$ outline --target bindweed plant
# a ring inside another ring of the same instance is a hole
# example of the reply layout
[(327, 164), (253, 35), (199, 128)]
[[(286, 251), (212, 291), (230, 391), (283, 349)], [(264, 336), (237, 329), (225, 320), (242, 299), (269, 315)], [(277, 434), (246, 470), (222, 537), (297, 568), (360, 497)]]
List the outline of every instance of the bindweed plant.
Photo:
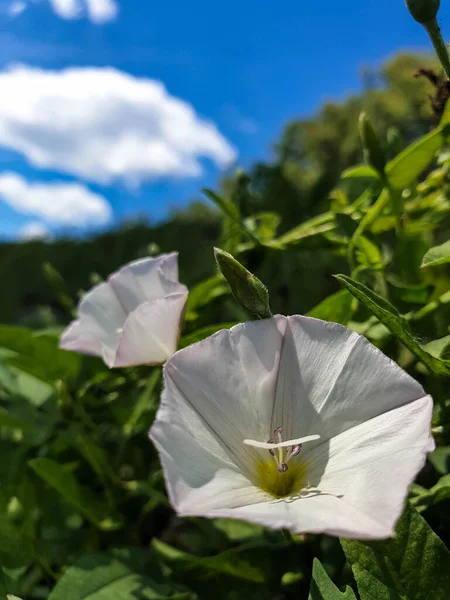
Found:
[[(0, 326), (0, 595), (9, 600), (263, 599), (360, 600), (448, 600), (450, 587), (450, 106), (444, 102), (438, 121), (430, 132), (393, 155), (387, 132), (376, 131), (369, 112), (361, 115), (359, 123), (365, 162), (344, 171), (325, 211), (278, 235), (280, 219), (276, 213), (241, 215), (239, 195), (204, 191), (223, 213), (223, 249), (213, 247), (218, 269), (189, 289), (180, 280), (176, 252), (137, 258), (102, 282), (97, 275), (79, 302), (68, 294), (63, 278), (50, 264), (43, 267), (66, 318), (67, 327), (36, 330), (13, 326)], [(345, 268), (334, 276), (335, 291), (304, 315), (275, 315), (261, 265), (312, 256), (319, 248), (340, 259)], [(407, 0), (411, 15), (427, 29), (447, 74), (448, 55), (436, 22), (439, 2)]]

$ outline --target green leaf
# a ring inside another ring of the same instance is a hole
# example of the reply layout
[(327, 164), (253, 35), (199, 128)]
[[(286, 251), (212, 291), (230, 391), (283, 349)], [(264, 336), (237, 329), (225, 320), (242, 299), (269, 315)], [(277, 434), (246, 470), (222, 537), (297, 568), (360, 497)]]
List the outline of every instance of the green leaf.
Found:
[(370, 166), (366, 164), (361, 164), (344, 170), (341, 176), (342, 179), (378, 179), (379, 175), (375, 169)]
[(223, 277), (220, 275), (216, 275), (196, 285), (190, 289), (187, 304), (187, 313), (193, 312), (210, 303), (213, 299), (230, 293), (230, 289)]
[(124, 436), (128, 437), (132, 435), (142, 415), (147, 411), (157, 408), (158, 399), (155, 393), (161, 378), (161, 369), (155, 368), (148, 379), (147, 384), (144, 390), (140, 395), (129, 418), (123, 427)]
[(225, 215), (226, 215), (234, 222), (255, 242), (259, 244), (260, 240), (251, 232), (241, 219), (239, 210), (237, 206), (233, 202), (222, 197), (214, 191), (204, 188), (203, 193), (219, 207)]
[(172, 570), (172, 578), (185, 582), (192, 589), (198, 593), (201, 598), (214, 598), (218, 600), (227, 600), (239, 593), (239, 597), (254, 597), (260, 600), (272, 600), (276, 595), (273, 590), (278, 590), (282, 576), (288, 571), (298, 572), (298, 566), (302, 559), (302, 543), (294, 543), (268, 544), (265, 540), (261, 543), (248, 543), (225, 551), (215, 556), (205, 557), (196, 557), (172, 547), (157, 539), (153, 539), (152, 546), (161, 562)]
[(307, 313), (307, 316), (312, 317), (326, 321), (334, 322), (345, 325), (350, 319), (353, 312), (352, 305), (354, 301), (352, 295), (346, 290), (341, 290), (331, 295), (324, 300)]
[(52, 383), (58, 379), (68, 380), (77, 378), (81, 365), (81, 357), (74, 353), (67, 352), (58, 348), (58, 336), (52, 335), (39, 335), (28, 329), (19, 327), (0, 326), (0, 347), (6, 348), (14, 352), (6, 358), (9, 364), (45, 382)]
[(363, 146), (363, 150), (365, 162), (376, 170), (383, 177), (386, 164), (386, 155), (383, 149), (376, 133), (366, 113), (362, 112), (359, 117), (359, 124), (360, 134)]
[(275, 237), (276, 231), (280, 223), (281, 219), (277, 213), (271, 212), (262, 212), (245, 219), (245, 224), (250, 231), (261, 241), (270, 241)]
[(427, 456), (429, 461), (439, 474), (444, 475), (450, 472), (450, 446), (438, 446), (432, 453)]
[(153, 563), (152, 554), (148, 551), (136, 549), (130, 550), (126, 549), (118, 552), (114, 556), (97, 554), (83, 556), (72, 566), (68, 568), (49, 596), (49, 600), (135, 600), (183, 599), (187, 600), (193, 596), (186, 593), (176, 593), (176, 587), (158, 580), (163, 579)]
[(442, 128), (437, 128), (408, 147), (387, 164), (385, 171), (391, 186), (397, 190), (403, 190), (412, 185), (431, 162), (440, 148), (443, 141)]
[(395, 538), (376, 542), (363, 542), (352, 540), (341, 540), (342, 547), (355, 577), (360, 595), (362, 600), (431, 600), (448, 600), (450, 587), (450, 554), (445, 545), (413, 507), (408, 504), (397, 526)]
[(18, 429), (22, 431), (31, 431), (33, 428), (31, 424), (23, 421), (14, 417), (9, 415), (7, 410), (0, 408), (0, 427), (6, 427), (12, 429)]
[(434, 486), (423, 493), (414, 497), (411, 502), (416, 509), (421, 512), (431, 506), (450, 498), (450, 475), (443, 475)]
[(368, 239), (367, 237), (360, 235), (355, 240), (355, 245), (361, 252), (362, 258), (361, 262), (369, 266), (371, 269), (378, 270), (382, 269), (384, 265), (383, 260), (381, 253), (375, 243)]
[(20, 528), (15, 524), (5, 515), (0, 515), (0, 567), (12, 569), (21, 567), (26, 565), (32, 560), (33, 556), (32, 548), (30, 539), (24, 535)]
[(90, 521), (99, 528), (108, 530), (116, 528), (118, 523), (109, 517), (107, 517), (107, 510), (99, 498), (91, 490), (80, 485), (75, 476), (67, 467), (63, 467), (53, 460), (46, 458), (37, 458), (32, 460), (28, 463), (35, 473), (60, 493), (67, 502), (75, 507)]
[(422, 346), (423, 348), (433, 356), (438, 358), (442, 357), (442, 353), (443, 353), (450, 342), (450, 335), (449, 335), (442, 338), (434, 340)]
[(335, 217), (334, 213), (329, 212), (309, 220), (290, 230), (281, 236), (276, 241), (280, 246), (301, 244), (300, 243), (312, 237), (319, 236), (336, 229)]
[[(54, 393), (54, 388), (49, 384), (7, 363), (4, 349), (0, 348), (0, 356), (2, 360), (0, 360), (0, 390), (4, 390), (6, 393), (14, 398), (20, 397), (25, 399), (32, 405), (36, 407), (40, 406), (49, 400)], [(14, 355), (14, 353), (7, 351), (8, 357)]]
[(392, 304), (362, 284), (344, 275), (335, 275), (336, 279), (373, 314), (378, 318), (380, 322), (384, 325), (412, 352), (429, 368), (431, 372), (438, 374), (446, 375), (450, 375), (450, 361), (444, 361), (433, 356), (424, 349), (415, 338), (408, 323)]
[(229, 329), (237, 324), (237, 322), (229, 322), (225, 323), (221, 323), (214, 325), (206, 326), (198, 329), (182, 337), (179, 344), (179, 348), (183, 348), (202, 340), (212, 335), (218, 331), (224, 329)]
[(433, 247), (429, 250), (425, 254), (422, 261), (421, 268), (441, 265), (450, 262), (450, 240), (443, 244), (438, 246)]
[(312, 579), (309, 593), (308, 600), (357, 600), (353, 590), (349, 587), (346, 588), (345, 592), (341, 592), (335, 585), (329, 577), (326, 571), (318, 559), (314, 558), (313, 564)]

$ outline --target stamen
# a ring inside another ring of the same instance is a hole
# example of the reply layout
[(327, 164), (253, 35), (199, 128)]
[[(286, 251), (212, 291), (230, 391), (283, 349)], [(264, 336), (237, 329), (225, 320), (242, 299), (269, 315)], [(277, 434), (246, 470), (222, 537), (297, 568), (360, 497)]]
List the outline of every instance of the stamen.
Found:
[(302, 444), (298, 444), (296, 445), (291, 447), (287, 452), (286, 459), (286, 463), (292, 458), (299, 455), (301, 451), (302, 447)]
[[(280, 472), (283, 472), (288, 469), (286, 465), (286, 469), (283, 469), (283, 456), (284, 450), (280, 447), (278, 447), (278, 462), (277, 460), (278, 467)], [(283, 442), (282, 441), (283, 427), (277, 427), (274, 432), (274, 433), (277, 437), (279, 443)]]
[(269, 439), (266, 443), (248, 439), (243, 440), (244, 444), (263, 449), (269, 450), (270, 455), (274, 458), (277, 468), (280, 473), (285, 473), (288, 469), (287, 463), (293, 458), (299, 455), (302, 449), (303, 443), (320, 439), (319, 435), (312, 435), (292, 440), (283, 441), (282, 437), (283, 431), (283, 427), (278, 427), (273, 431), (278, 440), (276, 443), (273, 439)]

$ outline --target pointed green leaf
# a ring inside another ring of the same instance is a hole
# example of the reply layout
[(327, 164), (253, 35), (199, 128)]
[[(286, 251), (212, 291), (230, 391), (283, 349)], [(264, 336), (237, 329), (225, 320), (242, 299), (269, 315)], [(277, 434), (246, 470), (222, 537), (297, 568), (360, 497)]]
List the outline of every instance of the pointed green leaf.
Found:
[(145, 389), (140, 395), (129, 418), (123, 427), (124, 436), (128, 437), (132, 435), (142, 415), (147, 411), (154, 409), (156, 410), (158, 403), (158, 398), (156, 393), (161, 377), (161, 371), (159, 368), (155, 368), (152, 372), (148, 379)]
[(342, 179), (376, 179), (380, 177), (376, 170), (369, 165), (365, 164), (361, 164), (344, 170), (341, 176)]
[(385, 171), (391, 186), (397, 190), (403, 190), (412, 185), (431, 162), (442, 145), (443, 139), (442, 128), (437, 128), (408, 147), (387, 164)]
[(381, 253), (375, 243), (368, 239), (367, 237), (361, 235), (355, 239), (355, 245), (361, 252), (363, 260), (361, 262), (368, 265), (371, 269), (378, 270), (383, 268), (383, 259)]
[(423, 258), (421, 266), (423, 268), (432, 266), (430, 267), (441, 265), (450, 262), (450, 240), (441, 245), (430, 248), (426, 253)]
[(408, 323), (392, 304), (362, 284), (344, 275), (337, 275), (335, 276), (349, 292), (367, 307), (369, 311), (377, 317), (381, 323), (387, 327), (391, 332), (395, 336), (429, 368), (433, 373), (445, 375), (450, 375), (450, 361), (441, 360), (433, 356), (420, 345), (414, 336)]
[(432, 355), (438, 358), (443, 358), (443, 354), (446, 350), (446, 348), (450, 342), (450, 335), (449, 335), (442, 338), (434, 340), (424, 345), (423, 349), (430, 353)]
[(224, 198), (215, 192), (209, 189), (203, 189), (203, 193), (219, 207), (225, 215), (226, 215), (233, 221), (240, 226), (243, 231), (255, 242), (259, 244), (260, 241), (258, 239), (246, 226), (241, 219), (239, 209), (233, 202), (229, 200)]
[(448, 600), (450, 587), (450, 554), (445, 545), (413, 507), (408, 504), (396, 528), (396, 536), (392, 539), (374, 542), (365, 542), (353, 540), (341, 540), (342, 546), (355, 577), (360, 595), (362, 600)]
[(356, 597), (352, 589), (348, 586), (345, 592), (341, 592), (329, 577), (326, 571), (318, 559), (314, 558), (313, 564), (312, 579), (309, 593), (308, 600), (356, 600)]
[(438, 482), (433, 487), (414, 497), (411, 501), (415, 508), (420, 512), (430, 507), (431, 506), (450, 498), (450, 475), (448, 474), (440, 478)]

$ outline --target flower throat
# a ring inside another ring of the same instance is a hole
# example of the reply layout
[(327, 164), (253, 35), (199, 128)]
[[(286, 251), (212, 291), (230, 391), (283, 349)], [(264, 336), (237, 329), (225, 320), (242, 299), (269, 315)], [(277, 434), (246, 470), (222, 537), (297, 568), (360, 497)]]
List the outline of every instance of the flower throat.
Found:
[(259, 488), (276, 498), (288, 497), (299, 493), (307, 484), (307, 461), (292, 460), (300, 455), (303, 443), (319, 439), (318, 435), (308, 436), (294, 440), (283, 441), (283, 427), (277, 427), (274, 432), (275, 439), (270, 439), (265, 443), (249, 440), (244, 440), (245, 444), (268, 450), (269, 455), (266, 459), (262, 458), (258, 460), (256, 466), (257, 484)]

